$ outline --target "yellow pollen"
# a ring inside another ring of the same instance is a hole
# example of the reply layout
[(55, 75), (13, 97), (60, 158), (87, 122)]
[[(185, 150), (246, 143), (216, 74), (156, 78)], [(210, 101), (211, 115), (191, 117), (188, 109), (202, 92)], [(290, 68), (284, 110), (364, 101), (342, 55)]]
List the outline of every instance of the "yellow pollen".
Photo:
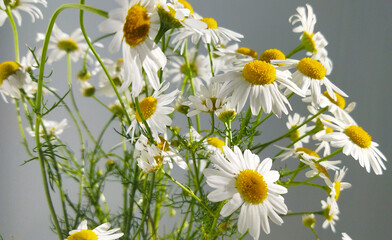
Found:
[(57, 47), (62, 50), (68, 52), (72, 52), (78, 50), (78, 46), (76, 42), (71, 39), (66, 39), (68, 40), (61, 40), (57, 43)]
[(220, 139), (215, 137), (210, 137), (212, 138), (207, 138), (207, 142), (208, 144), (213, 146), (219, 149), (223, 152), (223, 147), (225, 144), (225, 142), (221, 140)]
[(335, 197), (335, 201), (337, 201), (340, 195), (341, 187), (341, 182), (335, 182), (334, 185), (335, 193), (336, 193)]
[(327, 91), (326, 91), (322, 94), (326, 97), (333, 103), (342, 109), (344, 109), (346, 104), (345, 98), (340, 95), (339, 94), (335, 92), (335, 95), (337, 99), (336, 101), (329, 95)]
[[(296, 131), (292, 132), (289, 136), (289, 137), (291, 141), (295, 141), (300, 137), (299, 134), (300, 134), (298, 128)], [(298, 125), (293, 125), (290, 130), (296, 128), (297, 126)]]
[(313, 79), (316, 79), (321, 80), (325, 77), (326, 73), (326, 70), (324, 66), (318, 61), (314, 59), (310, 58), (304, 58), (300, 60), (297, 66), (297, 68), (300, 72), (309, 77)]
[[(216, 105), (217, 98), (215, 97), (210, 97), (212, 98), (208, 98), (211, 100), (213, 107), (212, 111), (214, 112), (215, 111), (221, 107), (217, 108)], [(207, 100), (203, 100), (202, 103), (203, 105), (207, 106), (206, 101)]]
[(8, 79), (8, 77), (16, 73), (20, 66), (17, 62), (13, 61), (5, 61), (0, 64), (0, 86), (2, 85), (3, 81)]
[(185, 8), (189, 9), (191, 11), (189, 12), (193, 14), (194, 12), (192, 5), (185, 0), (178, 0), (178, 2), (182, 4), (184, 7)]
[(303, 152), (304, 152), (309, 155), (315, 157), (319, 158), (319, 155), (314, 151), (308, 148), (302, 147), (297, 148), (295, 151), (298, 152), (302, 151)]
[(260, 57), (260, 60), (265, 61), (269, 63), (270, 63), (271, 60), (285, 60), (286, 58), (284, 54), (278, 49), (268, 49), (263, 52)]
[[(153, 97), (149, 97), (145, 98), (139, 103), (140, 109), (141, 112), (145, 120), (146, 120), (152, 116), (155, 113), (157, 105), (157, 99)], [(138, 122), (142, 122), (142, 120), (138, 112), (136, 110), (135, 117)]]
[(258, 55), (257, 52), (251, 49), (244, 47), (239, 47), (236, 51), (236, 52), (244, 55), (249, 56), (253, 58), (257, 58)]
[(245, 169), (240, 172), (237, 177), (235, 185), (238, 191), (246, 202), (254, 204), (259, 204), (263, 202), (266, 198), (268, 194), (267, 184), (264, 180), (262, 175), (256, 171), (251, 169)]
[(71, 235), (66, 239), (68, 240), (97, 240), (98, 238), (96, 234), (91, 230), (82, 230), (80, 231), (75, 233)]
[(257, 85), (264, 85), (273, 83), (276, 79), (276, 71), (274, 67), (271, 64), (264, 61), (256, 60), (255, 60), (246, 64), (243, 69), (243, 76), (245, 80), (252, 84)]
[(318, 173), (322, 173), (328, 178), (329, 178), (329, 174), (326, 168), (324, 167), (320, 164), (319, 163), (315, 163), (316, 169), (320, 172)]
[(368, 148), (371, 144), (371, 137), (362, 127), (354, 125), (352, 125), (345, 129), (345, 134), (349, 137), (351, 141), (362, 148)]
[(135, 4), (128, 10), (125, 23), (123, 27), (124, 38), (127, 44), (133, 47), (137, 46), (139, 44), (145, 40), (149, 32), (150, 28), (150, 17), (148, 16), (148, 12), (145, 7), (138, 4)]
[(198, 20), (202, 21), (207, 24), (207, 28), (210, 29), (215, 29), (219, 26), (218, 25), (215, 19), (211, 18), (203, 18)]
[(309, 34), (305, 31), (302, 36), (301, 41), (307, 51), (314, 53), (317, 53), (317, 51), (315, 43), (313, 39), (314, 33), (310, 34)]

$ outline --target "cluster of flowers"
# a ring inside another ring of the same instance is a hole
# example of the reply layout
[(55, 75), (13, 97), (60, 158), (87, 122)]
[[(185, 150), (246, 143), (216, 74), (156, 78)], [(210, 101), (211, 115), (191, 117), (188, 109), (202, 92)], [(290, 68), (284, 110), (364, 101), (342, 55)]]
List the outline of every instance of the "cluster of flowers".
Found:
[[(312, 169), (305, 174), (309, 181), (319, 177), (324, 180), (328, 195), (326, 201), (321, 201), (325, 221), (323, 227), (330, 227), (335, 232), (334, 226), (339, 214), (338, 199), (342, 190), (349, 188), (351, 184), (342, 181), (348, 168), (338, 166), (340, 161), (328, 161), (336, 152), (330, 152), (332, 147), (357, 160), (362, 167), (379, 175), (386, 169), (384, 163), (386, 159), (370, 136), (349, 114), (355, 107), (355, 103), (346, 104), (346, 94), (327, 78), (333, 68), (326, 49), (328, 42), (320, 32), (314, 32), (316, 17), (310, 5), (297, 8), (297, 13), (290, 17), (289, 21), (294, 27), (293, 32), (300, 34), (300, 45), (287, 55), (276, 49), (268, 49), (259, 55), (257, 51), (228, 42), (241, 40), (242, 35), (220, 26), (212, 17), (202, 18), (186, 0), (116, 0), (120, 7), (109, 12), (109, 17), (97, 26), (101, 32), (114, 35), (107, 49), (112, 53), (122, 50), (122, 56), (119, 60), (105, 59), (95, 63), (81, 30), (77, 29), (70, 35), (63, 32), (55, 24), (50, 40), (47, 64), (51, 64), (67, 55), (75, 62), (84, 59), (90, 62), (91, 70), (85, 63), (78, 75), (84, 96), (102, 95), (112, 98), (117, 96), (117, 101), (107, 107), (123, 121), (128, 123), (127, 133), (135, 149), (134, 157), (145, 174), (159, 171), (167, 164), (171, 169), (174, 161), (183, 170), (203, 172), (208, 185), (215, 189), (206, 196), (212, 202), (226, 201), (219, 212), (224, 217), (232, 216), (239, 208), (238, 231), (243, 234), (248, 231), (254, 239), (258, 239), (262, 228), (265, 233), (270, 233), (269, 220), (279, 225), (283, 224), (282, 216), (289, 213), (283, 196), (299, 171), (308, 168)], [(269, 144), (250, 146), (246, 149), (238, 142), (231, 141), (231, 123), (242, 110), (248, 101), (249, 105), (248, 116), (256, 116), (258, 122), (262, 113), (278, 116), (287, 115), (288, 138), (292, 141), (288, 147), (280, 147), (282, 151), (277, 158), (284, 160), (291, 158), (300, 159), (299, 168), (290, 172), (272, 170), (273, 158), (260, 159), (256, 154)], [(34, 98), (37, 88), (37, 82), (32, 80), (31, 75), (37, 67), (37, 61), (30, 52), (22, 61), (8, 61), (0, 63), (0, 92), (5, 102), (7, 96), (19, 100), (22, 94), (29, 98)], [(34, 18), (42, 18), (42, 12), (30, 2), (46, 5), (46, 0), (26, 0), (0, 1), (0, 27), (11, 12), (21, 24), (20, 10), (28, 12)], [(203, 136), (198, 125), (197, 130), (190, 126), (188, 134), (183, 137), (173, 126), (172, 114), (175, 110), (186, 115), (187, 119), (207, 113), (211, 116), (212, 131)], [(87, 230), (87, 222), (82, 222), (78, 229), (70, 232), (69, 239), (116, 239), (122, 236), (118, 229), (108, 230), (110, 225), (102, 225), (93, 230)], [(195, 145), (199, 154), (205, 157), (198, 165), (184, 158), (181, 151), (168, 137), (167, 128), (187, 145)], [(308, 106), (310, 117), (302, 117), (298, 114), (288, 115), (291, 108), (289, 99), (293, 94), (298, 95)], [(66, 119), (59, 123), (44, 120), (42, 134), (58, 137), (67, 125)], [(215, 115), (226, 127), (225, 141), (220, 139), (214, 125)], [(304, 216), (304, 224), (313, 229), (314, 215)], [(306, 57), (299, 59), (288, 58), (302, 50), (306, 50)], [(303, 146), (309, 143), (310, 137), (316, 142), (317, 149), (313, 150)], [(95, 87), (90, 80), (97, 76), (100, 83)], [(45, 39), (45, 34), (37, 34), (37, 42)], [(169, 85), (178, 85), (178, 89), (169, 92)], [(330, 178), (328, 170), (335, 171), (334, 180)], [(202, 55), (200, 48), (204, 47), (209, 55)], [(34, 131), (29, 127), (28, 132), (34, 137)], [(351, 239), (344, 232), (343, 239)], [(290, 175), (291, 179), (287, 181), (283, 178)], [(92, 46), (103, 47), (98, 42)], [(307, 125), (312, 121), (314, 126)]]

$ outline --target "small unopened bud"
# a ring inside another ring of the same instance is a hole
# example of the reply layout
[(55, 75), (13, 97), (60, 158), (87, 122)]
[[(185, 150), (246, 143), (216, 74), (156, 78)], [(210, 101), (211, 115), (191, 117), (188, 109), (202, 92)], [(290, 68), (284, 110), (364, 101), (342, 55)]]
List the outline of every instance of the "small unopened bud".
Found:
[(169, 212), (169, 216), (172, 217), (176, 215), (176, 210), (172, 208), (171, 208)]
[(95, 87), (91, 85), (91, 86), (84, 88), (82, 91), (83, 96), (88, 97), (90, 97), (94, 95), (95, 93), (95, 89), (96, 91)]
[(116, 164), (114, 160), (109, 158), (109, 159), (106, 160), (106, 164), (105, 165), (108, 171), (112, 170), (114, 168), (115, 164)]
[(98, 177), (99, 176), (102, 176), (103, 174), (103, 170), (101, 169), (100, 168), (97, 172)]
[(111, 105), (109, 107), (110, 111), (118, 117), (120, 118), (122, 117), (124, 113), (123, 109), (120, 105), (116, 104)]
[(177, 111), (185, 115), (189, 112), (190, 107), (185, 105), (178, 105), (176, 108)]
[(306, 215), (303, 215), (302, 217), (302, 221), (303, 225), (312, 229), (313, 229), (316, 220), (315, 219), (314, 214), (310, 214)]
[(218, 113), (217, 114), (219, 120), (223, 122), (228, 122), (233, 121), (237, 114), (235, 110), (226, 110), (222, 111)]
[(178, 126), (173, 126), (172, 129), (174, 134), (179, 134), (181, 130), (182, 129)]
[(229, 225), (227, 222), (222, 222), (224, 223), (219, 224), (218, 228), (220, 232), (225, 232), (227, 229)]
[(91, 78), (91, 74), (90, 71), (87, 70), (87, 69), (83, 69), (79, 71), (77, 75), (78, 79), (82, 81), (86, 81), (90, 79)]

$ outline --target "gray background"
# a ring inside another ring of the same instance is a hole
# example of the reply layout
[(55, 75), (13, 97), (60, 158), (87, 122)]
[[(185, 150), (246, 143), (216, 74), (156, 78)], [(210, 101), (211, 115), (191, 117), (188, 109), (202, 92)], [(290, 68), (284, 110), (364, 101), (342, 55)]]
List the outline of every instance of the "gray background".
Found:
[[(390, 239), (392, 235), (392, 198), (390, 157), (392, 152), (390, 118), (392, 117), (391, 94), (392, 87), (390, 78), (392, 74), (390, 57), (392, 53), (391, 41), (392, 1), (388, 0), (367, 1), (363, 0), (318, 0), (309, 2), (313, 7), (318, 19), (315, 30), (323, 33), (329, 42), (327, 49), (334, 64), (334, 70), (330, 78), (334, 82), (350, 96), (349, 101), (357, 102), (357, 108), (352, 114), (359, 124), (372, 135), (374, 141), (380, 144), (380, 149), (390, 161), (386, 163), (388, 170), (381, 176), (366, 173), (351, 157), (339, 156), (349, 168), (345, 181), (352, 183), (353, 187), (343, 192), (339, 201), (341, 211), (340, 220), (336, 223), (337, 234), (333, 234), (330, 229), (325, 230), (321, 229), (322, 218), (317, 219), (317, 230), (321, 239), (341, 239), (340, 232), (346, 232), (354, 239)], [(27, 157), (21, 144), (14, 105), (4, 103), (1, 99), (0, 104), (0, 233), (6, 239), (57, 239), (49, 229), (50, 222), (41, 182), (38, 161), (20, 166)], [(241, 45), (260, 51), (269, 48), (278, 48), (287, 53), (297, 45), (299, 35), (291, 32), (292, 28), (288, 21), (289, 16), (294, 14), (297, 6), (305, 5), (306, 1), (283, 0), (253, 1), (216, 0), (212, 1), (195, 1), (190, 1), (196, 12), (206, 17), (214, 17), (220, 25), (242, 33), (245, 37)], [(49, 17), (55, 8), (66, 1), (49, 1), (49, 7), (43, 10), (45, 18), (31, 25), (29, 15), (22, 13), (23, 23), (20, 29), (21, 55), (26, 53), (24, 43), (34, 46), (35, 33), (45, 31)], [(316, 209), (320, 208), (320, 200), (326, 198), (318, 191), (310, 192), (305, 189), (292, 187), (285, 197), (288, 208), (297, 211)], [(311, 232), (302, 227), (300, 217), (284, 217), (285, 224), (280, 228), (272, 223), (272, 233), (267, 236), (262, 234), (261, 239), (313, 239)], [(86, 120), (91, 126), (93, 132), (98, 130), (108, 118), (104, 109), (98, 107), (91, 109), (91, 100), (80, 97), (76, 89), (77, 99)], [(13, 39), (8, 20), (0, 29), (0, 62), (13, 59)], [(76, 10), (67, 10), (58, 17), (59, 27), (70, 34), (78, 25)], [(66, 88), (65, 58), (53, 66), (57, 71), (53, 77), (53, 85), (63, 94)], [(270, 139), (283, 133), (284, 117), (280, 120), (271, 120), (267, 123), (263, 137)], [(103, 19), (86, 13), (86, 23), (88, 31), (92, 38), (99, 35), (96, 27)], [(120, 193), (118, 187), (114, 186), (105, 192), (111, 206), (115, 207), (120, 201)], [(87, 3), (109, 11), (114, 6), (113, 1), (102, 1), (87, 1)], [(65, 142), (71, 142), (75, 134), (70, 126), (64, 134)], [(296, 112), (306, 113), (304, 106), (294, 99), (293, 106)], [(111, 146), (119, 140), (114, 133), (103, 146)], [(65, 116), (57, 110), (48, 118), (60, 120)], [(74, 64), (74, 73), (81, 67)], [(268, 157), (268, 152), (260, 157)], [(107, 52), (101, 50), (102, 55)], [(78, 147), (74, 143), (76, 152)]]

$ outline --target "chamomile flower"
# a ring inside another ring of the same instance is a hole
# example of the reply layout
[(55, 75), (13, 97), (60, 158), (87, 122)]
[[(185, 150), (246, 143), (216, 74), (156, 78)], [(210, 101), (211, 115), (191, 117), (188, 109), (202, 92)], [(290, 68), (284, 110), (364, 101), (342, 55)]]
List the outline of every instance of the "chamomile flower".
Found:
[(213, 83), (207, 87), (201, 84), (200, 90), (195, 93), (195, 96), (189, 96), (190, 101), (183, 103), (194, 109), (194, 110), (189, 112), (187, 115), (189, 117), (193, 116), (202, 112), (208, 113), (212, 113), (216, 111), (221, 108), (225, 104), (227, 100), (225, 96), (221, 94), (221, 90), (222, 84), (218, 83)]
[[(220, 71), (226, 72), (233, 69), (233, 67), (234, 67), (241, 64), (245, 62), (246, 63), (257, 59), (258, 54), (257, 51), (251, 49), (246, 47), (240, 47), (237, 43), (227, 46), (223, 45), (217, 48), (213, 53), (215, 57), (214, 60), (214, 66), (218, 69), (214, 69), (216, 74), (219, 70)], [(218, 64), (215, 63), (216, 62), (218, 62)]]
[(226, 28), (220, 27), (214, 18), (209, 17), (207, 18), (186, 18), (182, 23), (184, 27), (179, 29), (172, 41), (175, 45), (174, 50), (181, 46), (181, 52), (183, 52), (185, 43), (189, 37), (191, 41), (194, 45), (201, 40), (207, 44), (219, 45), (224, 44), (232, 40), (239, 42), (243, 35), (233, 31)]
[[(204, 155), (209, 155), (214, 154), (217, 152), (223, 153), (223, 146), (225, 146), (225, 142), (222, 140), (216, 137), (210, 137), (203, 140), (201, 146), (200, 150), (197, 152)], [(187, 139), (193, 142), (200, 142), (203, 138), (203, 136), (198, 133), (192, 126), (190, 130), (190, 131), (192, 135), (192, 141), (189, 134), (190, 133), (186, 134)]]
[[(139, 103), (141, 113), (149, 126), (152, 135), (154, 139), (158, 139), (158, 133), (166, 133), (166, 127), (171, 125), (172, 119), (167, 115), (174, 111), (173, 107), (169, 106), (176, 98), (179, 92), (177, 89), (167, 94), (162, 93), (167, 90), (170, 84), (166, 84), (158, 91), (157, 91), (151, 96), (143, 98)], [(138, 125), (145, 129), (142, 119), (138, 112), (135, 109), (135, 117), (132, 121), (130, 126), (127, 131), (131, 133), (132, 138)]]
[(351, 184), (347, 182), (342, 182), (342, 180), (346, 174), (347, 168), (344, 167), (335, 172), (334, 180), (333, 182), (329, 179), (325, 179), (325, 181), (328, 186), (331, 190), (330, 196), (336, 200), (334, 201), (338, 201), (340, 194), (340, 192), (351, 187)]
[(330, 178), (328, 171), (329, 170), (339, 170), (339, 167), (335, 166), (341, 163), (341, 161), (340, 160), (330, 161), (324, 161), (318, 162), (320, 159), (317, 153), (317, 156), (311, 155), (305, 153), (301, 155), (301, 159), (300, 160), (311, 168), (311, 170), (307, 171), (305, 174), (306, 177), (311, 178), (317, 175), (324, 179), (325, 180)]
[(271, 170), (272, 164), (272, 160), (268, 157), (261, 162), (258, 156), (254, 154), (249, 150), (245, 150), (243, 154), (236, 145), (233, 152), (229, 147), (223, 146), (224, 155), (218, 152), (210, 158), (211, 160), (218, 169), (205, 169), (203, 172), (207, 179), (207, 184), (216, 189), (207, 195), (208, 199), (213, 202), (223, 201), (229, 199), (222, 208), (220, 214), (225, 217), (231, 215), (239, 208), (241, 208), (238, 223), (238, 231), (244, 234), (248, 228), (249, 232), (254, 239), (258, 239), (260, 234), (260, 224), (265, 233), (270, 233), (270, 227), (268, 218), (278, 225), (282, 225), (283, 221), (279, 214), (287, 214), (287, 207), (281, 194), (287, 193), (287, 188), (274, 183), (279, 179), (279, 172)]
[[(197, 51), (195, 48), (191, 48), (191, 49), (187, 51), (187, 58), (189, 62), (189, 67), (191, 72), (194, 85), (196, 89), (200, 89), (200, 85), (204, 80), (207, 84), (212, 76), (210, 69), (210, 65), (209, 62), (208, 57), (200, 53), (196, 55)], [(189, 69), (188, 68), (183, 57), (176, 56), (169, 58), (167, 69), (165, 72), (166, 78), (170, 79), (170, 82), (177, 83), (181, 84), (182, 82), (188, 74)]]
[(299, 158), (302, 154), (308, 155), (311, 157), (319, 158), (318, 152), (302, 146), (300, 146), (289, 148), (279, 146), (275, 146), (283, 150), (285, 150), (282, 154), (277, 157), (282, 159), (282, 161), (283, 161), (289, 158)]
[[(160, 135), (158, 139), (160, 141), (155, 144), (150, 144), (147, 138), (143, 135), (141, 135), (135, 145), (135, 156), (141, 156), (145, 153), (140, 152), (148, 152), (155, 154), (151, 155), (147, 158), (144, 156), (140, 158), (140, 166), (144, 166), (146, 170), (147, 169), (153, 170), (161, 164), (159, 163), (164, 164), (168, 163), (171, 169), (173, 166), (173, 161), (181, 168), (186, 170), (188, 167), (186, 163), (179, 154), (176, 150), (171, 147), (169, 142), (162, 137)], [(151, 158), (151, 156), (154, 158), (154, 162)]]
[(117, 228), (109, 230), (111, 226), (111, 224), (109, 223), (105, 223), (100, 225), (92, 230), (89, 230), (87, 226), (87, 221), (83, 220), (79, 225), (77, 229), (69, 232), (69, 235), (66, 240), (77, 240), (86, 239), (107, 240), (114, 240), (118, 239), (124, 235), (123, 233), (119, 232), (120, 228)]
[(292, 74), (292, 78), (293, 82), (297, 84), (303, 91), (307, 91), (310, 87), (310, 94), (312, 98), (312, 103), (317, 107), (320, 105), (322, 93), (321, 92), (321, 86), (325, 86), (328, 93), (334, 101), (338, 100), (334, 92), (335, 92), (341, 95), (341, 96), (348, 97), (345, 93), (330, 81), (326, 76), (326, 69), (324, 65), (320, 62), (314, 59), (310, 58), (304, 58), (300, 60), (289, 59), (283, 60), (272, 60), (271, 62), (274, 64), (285, 64), (278, 69), (284, 70), (296, 68), (296, 71)]
[(159, 90), (160, 86), (159, 79), (157, 73), (158, 70), (165, 67), (167, 59), (165, 55), (159, 47), (155, 44), (154, 39), (158, 32), (160, 25), (160, 19), (155, 7), (155, 1), (151, 0), (117, 0), (121, 7), (110, 11), (108, 19), (102, 22), (99, 26), (100, 31), (107, 33), (116, 33), (109, 46), (109, 51), (114, 52), (119, 51), (122, 44), (122, 56), (124, 60), (124, 81), (120, 89), (122, 91), (126, 89), (132, 84), (132, 92), (133, 96), (138, 96), (144, 85), (143, 68), (147, 76), (147, 81), (155, 90)]
[(328, 76), (332, 70), (332, 61), (328, 58), (328, 54), (325, 48), (329, 44), (321, 32), (314, 33), (314, 27), (316, 23), (316, 16), (313, 12), (312, 8), (309, 4), (305, 4), (309, 13), (307, 15), (306, 12), (305, 7), (298, 7), (297, 10), (298, 14), (294, 14), (289, 18), (289, 22), (293, 25), (299, 22), (301, 23), (293, 29), (293, 32), (302, 33), (300, 38), (302, 45), (307, 51), (307, 55), (319, 61), (326, 67), (326, 72)]
[[(294, 145), (294, 147), (302, 147), (302, 143), (308, 143), (309, 141), (309, 136), (307, 136), (298, 141), (298, 139), (312, 129), (312, 127), (308, 127), (307, 124), (306, 124), (299, 128), (295, 131), (290, 134), (289, 137), (292, 142), (297, 141)], [(290, 115), (288, 116), (288, 120), (286, 123), (286, 127), (290, 130), (295, 128), (299, 126), (305, 121), (305, 117), (301, 117), (298, 113), (294, 113), (294, 115)]]
[(378, 148), (378, 144), (372, 141), (372, 137), (361, 127), (357, 125), (355, 121), (352, 118), (348, 119), (338, 119), (330, 116), (326, 116), (322, 121), (324, 125), (334, 130), (334, 132), (324, 135), (322, 139), (330, 142), (333, 147), (342, 148), (343, 146), (343, 152), (346, 156), (350, 155), (356, 160), (358, 160), (360, 165), (365, 168), (368, 173), (372, 169), (376, 175), (381, 175), (383, 168), (385, 171), (386, 168), (383, 162), (387, 160), (386, 158)]
[(5, 102), (8, 102), (5, 96), (8, 96), (12, 98), (20, 99), (21, 95), (20, 89), (24, 89), (28, 97), (32, 97), (30, 89), (30, 85), (33, 84), (29, 74), (25, 70), (22, 65), (14, 61), (6, 61), (1, 63), (0, 64), (0, 93)]
[(223, 107), (222, 107), (215, 112), (215, 113), (219, 120), (225, 123), (227, 123), (233, 121), (237, 114), (237, 113), (233, 107), (231, 106), (231, 102), (229, 101), (228, 100), (227, 104), (223, 105)]
[[(116, 61), (114, 61), (110, 59), (102, 59), (102, 60), (105, 64), (108, 72), (114, 83), (117, 88), (120, 88), (124, 80), (124, 74), (123, 59), (121, 58)], [(105, 73), (101, 67), (102, 66), (97, 66), (96, 70), (93, 71), (93, 75), (98, 75), (99, 81), (97, 92), (99, 95), (103, 95), (109, 97), (115, 97), (116, 95), (110, 82)]]
[(304, 94), (290, 79), (290, 73), (281, 71), (271, 64), (264, 61), (255, 60), (243, 65), (241, 70), (234, 71), (219, 75), (214, 77), (211, 81), (226, 82), (222, 89), (222, 94), (227, 95), (232, 92), (231, 101), (233, 105), (235, 104), (237, 108), (237, 112), (240, 112), (245, 104), (249, 95), (250, 101), (250, 107), (253, 115), (258, 115), (262, 107), (265, 113), (273, 112), (276, 116), (280, 117), (282, 112), (288, 115), (288, 111), (285, 104), (291, 109), (290, 104), (285, 96), (280, 92), (278, 84), (286, 87), (300, 96), (304, 96)]
[[(49, 138), (54, 137), (59, 137), (59, 135), (63, 133), (64, 129), (68, 126), (68, 122), (67, 119), (63, 119), (63, 120), (59, 122), (57, 121), (53, 121), (44, 119), (43, 118), (42, 123), (39, 128), (39, 133), (41, 137), (43, 137), (48, 136)], [(30, 128), (31, 127), (27, 127), (26, 129), (28, 133), (29, 133), (31, 137), (35, 137), (35, 130)], [(45, 129), (42, 128), (42, 124), (45, 128)]]
[(328, 196), (327, 201), (321, 200), (322, 208), (324, 210), (323, 215), (324, 216), (326, 220), (323, 222), (322, 226), (325, 230), (328, 226), (330, 226), (332, 231), (335, 232), (335, 225), (337, 220), (339, 220), (339, 209), (337, 204), (335, 200)]
[[(1, 0), (0, 2), (0, 28), (4, 23), (4, 22), (7, 18), (8, 17), (6, 13), (5, 10), (7, 6), (9, 6), (11, 10), (11, 12), (14, 16), (18, 25), (21, 26), (22, 21), (22, 17), (21, 16), (20, 11), (24, 11), (30, 15), (33, 23), (35, 22), (35, 19), (43, 19), (43, 16), (41, 11), (38, 7), (31, 3), (37, 3), (41, 4), (45, 7), (47, 7), (47, 3), (46, 0), (4, 0), (4, 2)], [(3, 9), (4, 11), (1, 11)]]
[[(64, 32), (55, 24), (53, 27), (52, 35), (50, 39), (50, 42), (48, 46), (48, 51), (50, 51), (48, 55), (48, 64), (58, 61), (67, 54), (70, 54), (71, 60), (76, 63), (78, 60), (83, 58), (85, 53), (88, 49), (88, 45), (84, 42), (84, 38), (81, 29), (79, 28), (73, 31), (70, 35)], [(45, 39), (45, 35), (39, 32), (37, 35), (36, 41), (41, 41)], [(87, 55), (87, 60), (92, 61), (91, 56)], [(96, 46), (101, 46), (100, 43)]]

